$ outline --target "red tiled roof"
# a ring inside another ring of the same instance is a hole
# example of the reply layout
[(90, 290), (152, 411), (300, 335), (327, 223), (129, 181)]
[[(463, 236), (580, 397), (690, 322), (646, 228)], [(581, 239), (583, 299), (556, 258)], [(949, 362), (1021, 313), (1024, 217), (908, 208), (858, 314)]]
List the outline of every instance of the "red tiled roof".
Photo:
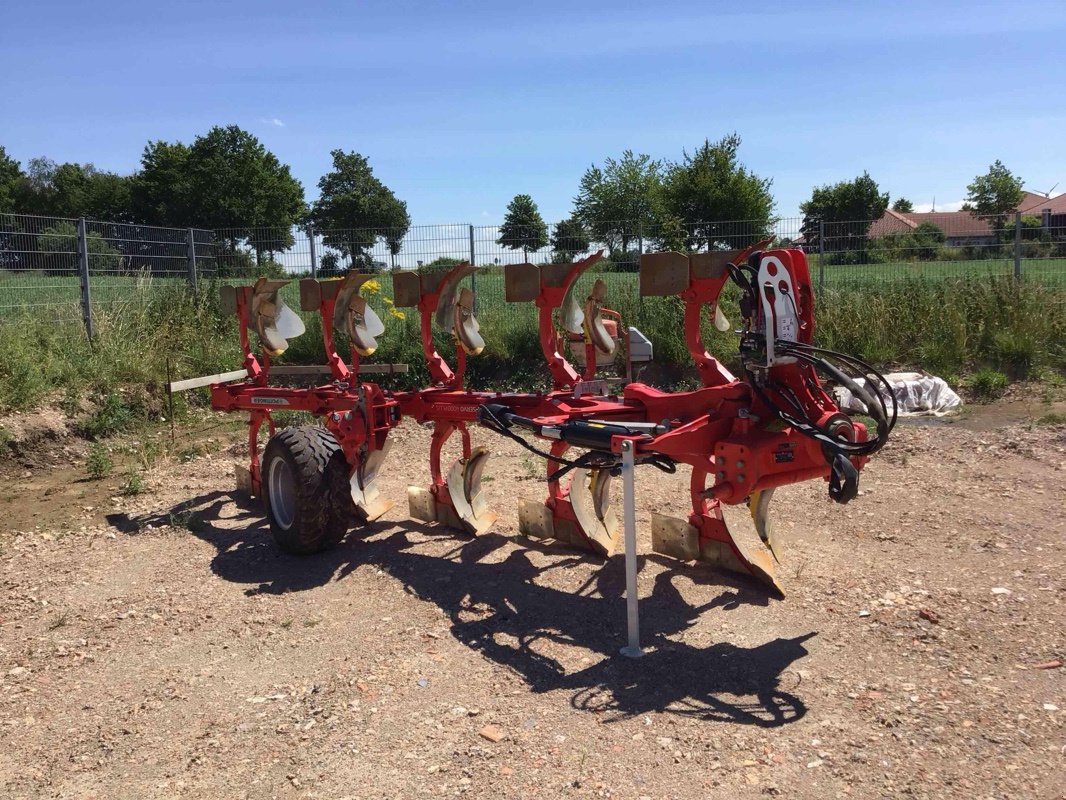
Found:
[(897, 232), (907, 232), (916, 228), (918, 223), (911, 222), (908, 218), (915, 214), (905, 214), (888, 209), (882, 217), (872, 223), (867, 234), (869, 238), (874, 238)]
[(1044, 209), (1050, 209), (1053, 214), (1066, 213), (1066, 192), (1050, 198), (1043, 195), (1028, 192), (1024, 192), (1023, 200), (1017, 205), (1017, 210), (1024, 214), (1029, 215), (1039, 216)]
[(975, 217), (965, 211), (943, 212), (914, 212), (902, 213), (888, 209), (883, 217), (874, 222), (869, 229), (868, 236), (874, 238), (897, 232), (911, 232), (923, 223), (931, 223), (950, 235), (988, 236), (991, 232), (987, 220)]

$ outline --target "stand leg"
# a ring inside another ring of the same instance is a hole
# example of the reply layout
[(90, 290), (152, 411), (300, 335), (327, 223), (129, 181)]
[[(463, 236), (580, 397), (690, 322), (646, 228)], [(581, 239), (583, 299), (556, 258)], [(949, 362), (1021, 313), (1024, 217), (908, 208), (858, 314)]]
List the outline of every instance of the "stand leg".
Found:
[(624, 514), (624, 534), (628, 645), (620, 650), (621, 655), (634, 658), (644, 655), (640, 647), (639, 626), (639, 603), (637, 583), (637, 567), (636, 544), (634, 458), (634, 450), (632, 442), (626, 440), (622, 445), (623, 498)]

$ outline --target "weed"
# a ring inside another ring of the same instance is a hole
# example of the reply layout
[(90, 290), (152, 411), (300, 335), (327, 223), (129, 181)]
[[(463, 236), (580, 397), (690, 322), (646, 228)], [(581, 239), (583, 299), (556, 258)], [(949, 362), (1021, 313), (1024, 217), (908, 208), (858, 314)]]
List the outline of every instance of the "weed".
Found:
[(87, 438), (94, 440), (99, 440), (115, 434), (127, 428), (133, 419), (130, 409), (119, 395), (113, 391), (103, 395), (99, 395), (95, 398), (96, 408), (79, 423), (77, 427), (79, 433)]
[(968, 384), (971, 393), (978, 402), (991, 402), (1004, 394), (1009, 385), (1009, 380), (1006, 375), (993, 369), (985, 367), (979, 370), (971, 376)]
[(169, 524), (173, 527), (183, 528), (192, 532), (203, 531), (206, 527), (206, 523), (197, 512), (186, 510), (172, 511), (168, 516)]
[(177, 451), (176, 456), (180, 463), (188, 463), (205, 454), (205, 450), (200, 444), (194, 444), (182, 448)]
[(1042, 416), (1036, 420), (1036, 424), (1041, 425), (1061, 425), (1066, 424), (1066, 414), (1054, 412)]
[(86, 461), (86, 469), (89, 476), (94, 479), (101, 479), (111, 474), (113, 470), (113, 462), (107, 447), (99, 443), (93, 443), (89, 449)]
[(53, 631), (65, 626), (70, 612), (65, 611), (53, 621), (49, 623), (47, 627), (49, 631)]
[(63, 396), (59, 402), (59, 407), (67, 417), (74, 418), (78, 416), (81, 411), (82, 405), (82, 395), (79, 389), (73, 386), (67, 386), (64, 390)]
[(541, 471), (532, 459), (526, 455), (521, 455), (521, 463), (527, 479), (535, 479), (541, 476)]
[(145, 479), (143, 473), (137, 470), (131, 470), (126, 473), (125, 480), (119, 489), (119, 493), (124, 496), (133, 496), (138, 495), (144, 492), (146, 488)]

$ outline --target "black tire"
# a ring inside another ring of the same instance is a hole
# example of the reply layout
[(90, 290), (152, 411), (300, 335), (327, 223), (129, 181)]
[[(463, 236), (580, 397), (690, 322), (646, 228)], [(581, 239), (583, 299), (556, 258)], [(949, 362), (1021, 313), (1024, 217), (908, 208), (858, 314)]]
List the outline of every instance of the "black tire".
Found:
[(264, 505), (273, 537), (281, 549), (292, 554), (310, 554), (320, 552), (336, 545), (347, 533), (351, 517), (349, 511), (351, 500), (347, 464), (342, 451), (332, 434), (324, 428), (316, 426), (286, 427), (270, 437), (265, 449), (261, 469), (261, 481)]

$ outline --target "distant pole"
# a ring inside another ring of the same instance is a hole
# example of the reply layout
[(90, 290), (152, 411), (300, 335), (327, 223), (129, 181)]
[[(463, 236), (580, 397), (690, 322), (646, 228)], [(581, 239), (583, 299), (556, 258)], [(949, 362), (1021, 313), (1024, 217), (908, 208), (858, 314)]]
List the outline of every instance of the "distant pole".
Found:
[(1021, 266), (1021, 213), (1016, 210), (1015, 215), (1014, 244), (1014, 279), (1020, 279), (1022, 275)]
[(315, 240), (313, 225), (308, 224), (306, 231), (306, 233), (309, 239), (309, 243), (311, 266), (311, 278), (317, 278), (317, 264)]
[(187, 242), (187, 257), (188, 283), (194, 295), (197, 290), (197, 278), (196, 253), (194, 229), (189, 227), (186, 234)]
[(825, 224), (824, 220), (819, 220), (819, 233), (818, 237), (819, 259), (819, 290), (824, 288), (825, 275), (824, 270), (824, 251), (825, 229)]
[(77, 250), (79, 271), (80, 293), (81, 308), (84, 326), (88, 339), (92, 342), (93, 336), (89, 273), (89, 259), (88, 254), (86, 221), (83, 216), (77, 223)]

